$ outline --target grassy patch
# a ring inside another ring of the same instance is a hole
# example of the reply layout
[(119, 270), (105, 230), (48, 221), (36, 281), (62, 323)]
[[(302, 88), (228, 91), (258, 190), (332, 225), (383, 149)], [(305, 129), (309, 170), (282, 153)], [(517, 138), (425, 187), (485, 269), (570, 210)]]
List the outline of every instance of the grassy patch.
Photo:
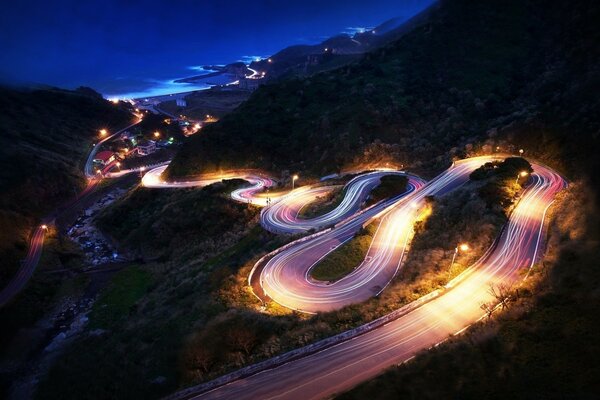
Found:
[(349, 241), (341, 245), (315, 265), (310, 272), (312, 278), (322, 281), (335, 281), (345, 276), (353, 271), (364, 259), (369, 248), (378, 225), (376, 222), (372, 222), (366, 227), (362, 229)]
[(325, 195), (318, 197), (312, 202), (301, 208), (298, 214), (298, 217), (305, 219), (315, 218), (331, 211), (339, 205), (343, 199), (346, 191), (340, 186), (335, 188), (330, 192)]
[(111, 328), (115, 326), (117, 321), (127, 316), (138, 300), (144, 296), (152, 283), (152, 276), (150, 272), (136, 266), (130, 267), (120, 272), (114, 277), (112, 282), (105, 292), (101, 296), (94, 306), (90, 318), (90, 328)]
[(434, 349), (421, 353), (411, 362), (396, 367), (340, 396), (343, 400), (362, 399), (433, 398), (488, 399), (569, 398), (578, 399), (597, 398), (600, 388), (598, 383), (600, 347), (597, 342), (599, 303), (596, 289), (600, 279), (597, 261), (600, 234), (597, 208), (588, 189), (579, 183), (574, 183), (567, 193), (559, 194), (558, 207), (550, 217), (548, 249), (543, 262), (535, 266), (528, 280), (513, 294), (514, 300), (508, 309), (471, 327), (464, 335), (452, 338)]

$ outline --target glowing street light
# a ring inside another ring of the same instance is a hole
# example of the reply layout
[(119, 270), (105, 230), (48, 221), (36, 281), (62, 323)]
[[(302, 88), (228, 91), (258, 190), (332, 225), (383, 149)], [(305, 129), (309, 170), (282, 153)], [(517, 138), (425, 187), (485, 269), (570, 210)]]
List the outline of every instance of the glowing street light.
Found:
[(48, 231), (46, 230), (48, 230), (48, 226), (46, 224), (42, 224), (44, 225), (41, 225), (41, 229)]
[(160, 132), (156, 131), (154, 133), (154, 137), (157, 138), (161, 137), (160, 136)]
[(465, 252), (469, 251), (470, 247), (465, 243), (461, 243), (463, 244), (458, 244), (455, 248), (450, 267), (450, 271), (451, 270), (455, 261), (456, 256), (459, 251)]
[(119, 169), (120, 171), (121, 163), (120, 162), (116, 162), (116, 165)]
[(530, 174), (526, 171), (521, 171), (517, 176), (516, 181), (515, 179), (515, 184), (518, 183), (519, 178), (525, 177), (529, 175)]
[(519, 149), (519, 154), (522, 156), (524, 152), (524, 150), (523, 149)]
[(292, 190), (294, 190), (295, 182), (299, 177), (296, 173), (294, 176), (293, 174), (292, 181)]
[(100, 132), (100, 136), (104, 137), (105, 136), (107, 135), (107, 131), (106, 129), (102, 129), (98, 132)]

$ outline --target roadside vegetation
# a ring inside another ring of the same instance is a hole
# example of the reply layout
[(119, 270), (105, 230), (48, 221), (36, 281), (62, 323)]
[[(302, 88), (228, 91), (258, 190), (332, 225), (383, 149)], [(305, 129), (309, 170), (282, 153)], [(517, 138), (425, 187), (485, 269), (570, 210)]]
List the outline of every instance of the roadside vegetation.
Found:
[(596, 361), (600, 355), (600, 347), (596, 339), (600, 326), (597, 316), (600, 312), (597, 292), (600, 276), (597, 266), (597, 257), (600, 251), (600, 222), (595, 193), (589, 189), (589, 183), (580, 181), (571, 184), (565, 193), (561, 194), (550, 212), (549, 241), (546, 254), (542, 261), (534, 266), (528, 280), (507, 292), (510, 296), (508, 304), (489, 317), (468, 329), (463, 335), (453, 338), (432, 350), (424, 351), (411, 361), (384, 374), (338, 397), (345, 400), (370, 398), (377, 399), (417, 398), (432, 399), (443, 397), (467, 399), (544, 398), (595, 398), (600, 391), (598, 379), (600, 368)]
[(399, 195), (403, 193), (407, 190), (408, 184), (408, 179), (406, 176), (398, 175), (386, 175), (381, 178), (380, 183), (371, 193), (368, 200), (367, 205), (374, 204), (382, 200), (394, 197)]
[(332, 282), (338, 280), (352, 272), (355, 268), (359, 266), (364, 259), (370, 246), (380, 221), (372, 221), (370, 224), (358, 231), (353, 238), (342, 244), (320, 261), (310, 270), (310, 274), (313, 279)]
[(83, 255), (80, 249), (73, 243), (58, 236), (52, 229), (45, 241), (44, 249), (37, 270), (24, 290), (10, 303), (0, 309), (0, 320), (3, 326), (0, 335), (0, 397), (7, 398), (10, 386), (19, 376), (21, 363), (25, 363), (31, 357), (36, 355), (47, 342), (47, 332), (52, 322), (53, 317), (68, 308), (72, 300), (80, 297), (84, 292), (89, 281), (88, 277), (78, 273), (83, 266)]
[(336, 208), (342, 201), (345, 195), (345, 191), (343, 186), (336, 186), (328, 193), (319, 197), (312, 202), (301, 208), (297, 216), (304, 219), (311, 219), (325, 214)]
[[(565, 392), (581, 396), (597, 392), (597, 292), (598, 216), (596, 192), (582, 197), (585, 187), (599, 187), (598, 162), (599, 103), (597, 93), (598, 7), (583, 1), (546, 3), (540, 0), (475, 2), (459, 1), (443, 2), (430, 21), (391, 45), (366, 55), (354, 64), (306, 78), (285, 80), (261, 87), (235, 111), (191, 138), (166, 173), (173, 178), (233, 167), (258, 167), (276, 171), (298, 171), (304, 176), (322, 176), (354, 163), (393, 162), (429, 176), (450, 165), (451, 158), (496, 151), (513, 152), (525, 147), (525, 155), (537, 157), (571, 176), (582, 176), (553, 219), (550, 250), (544, 262), (533, 271), (540, 288), (525, 286), (507, 313), (499, 314), (496, 328), (477, 331), (458, 344), (453, 341), (401, 368), (399, 374), (382, 378), (355, 398), (386, 396), (399, 390), (411, 397), (493, 397), (497, 393), (528, 398)], [(416, 226), (411, 250), (400, 273), (380, 297), (330, 313), (307, 316), (260, 302), (247, 288), (248, 271), (260, 256), (292, 239), (269, 234), (258, 227), (256, 209), (227, 200), (228, 184), (200, 190), (154, 191), (139, 189), (109, 209), (98, 221), (102, 228), (140, 258), (139, 268), (149, 273), (151, 283), (118, 307), (107, 306), (107, 315), (91, 314), (90, 326), (107, 331), (96, 335), (87, 332), (61, 357), (40, 384), (37, 398), (80, 398), (82, 393), (95, 398), (158, 398), (178, 388), (203, 381), (370, 321), (438, 288), (456, 276), (493, 243), (524, 181), (495, 173), (493, 165), (475, 174), (469, 184), (429, 203), (431, 214)], [(458, 243), (468, 243), (469, 251), (460, 251), (451, 267), (452, 256)], [(126, 292), (126, 279), (118, 291)]]
[(0, 88), (0, 171), (0, 224), (3, 228), (0, 232), (0, 257), (2, 264), (0, 271), (0, 285), (5, 285), (19, 267), (19, 262), (27, 252), (30, 233), (41, 217), (75, 195), (86, 184), (81, 172), (85, 157), (100, 128), (114, 129), (124, 127), (133, 119), (126, 110), (105, 100), (98, 94), (88, 89), (69, 91), (54, 89), (28, 91), (5, 88)]

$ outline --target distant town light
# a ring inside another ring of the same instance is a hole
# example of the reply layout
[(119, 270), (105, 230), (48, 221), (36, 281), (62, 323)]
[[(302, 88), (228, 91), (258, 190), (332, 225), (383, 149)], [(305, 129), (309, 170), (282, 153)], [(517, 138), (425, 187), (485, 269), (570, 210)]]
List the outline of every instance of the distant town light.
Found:
[(156, 131), (154, 133), (154, 137), (156, 138), (160, 137), (160, 132)]
[(43, 230), (47, 230), (48, 228), (49, 227), (45, 224), (41, 225), (41, 227)]
[(470, 249), (468, 245), (469, 244), (464, 243), (462, 245), (461, 243), (459, 247), (460, 251), (461, 251), (465, 252), (469, 250)]
[(528, 174), (528, 172), (526, 171), (522, 171), (521, 173), (520, 171), (520, 176), (523, 177), (527, 176)]
[(106, 136), (107, 134), (107, 130), (105, 129), (101, 129), (100, 131), (100, 135), (102, 136)]
[(272, 63), (273, 60), (270, 58), (268, 59), (268, 63)]

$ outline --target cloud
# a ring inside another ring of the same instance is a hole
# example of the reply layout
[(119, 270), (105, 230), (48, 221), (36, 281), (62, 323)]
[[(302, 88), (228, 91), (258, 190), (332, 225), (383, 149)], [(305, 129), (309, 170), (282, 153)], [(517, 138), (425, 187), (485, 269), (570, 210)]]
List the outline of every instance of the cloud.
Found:
[(242, 56), (238, 61), (244, 62), (244, 63), (248, 64), (254, 61), (259, 61), (263, 59), (265, 59), (269, 57), (268, 55), (259, 56), (255, 55), (244, 55), (246, 56)]
[(370, 31), (374, 29), (374, 27), (346, 27), (343, 32), (344, 33), (351, 35), (354, 35), (358, 33), (363, 33), (367, 31)]

